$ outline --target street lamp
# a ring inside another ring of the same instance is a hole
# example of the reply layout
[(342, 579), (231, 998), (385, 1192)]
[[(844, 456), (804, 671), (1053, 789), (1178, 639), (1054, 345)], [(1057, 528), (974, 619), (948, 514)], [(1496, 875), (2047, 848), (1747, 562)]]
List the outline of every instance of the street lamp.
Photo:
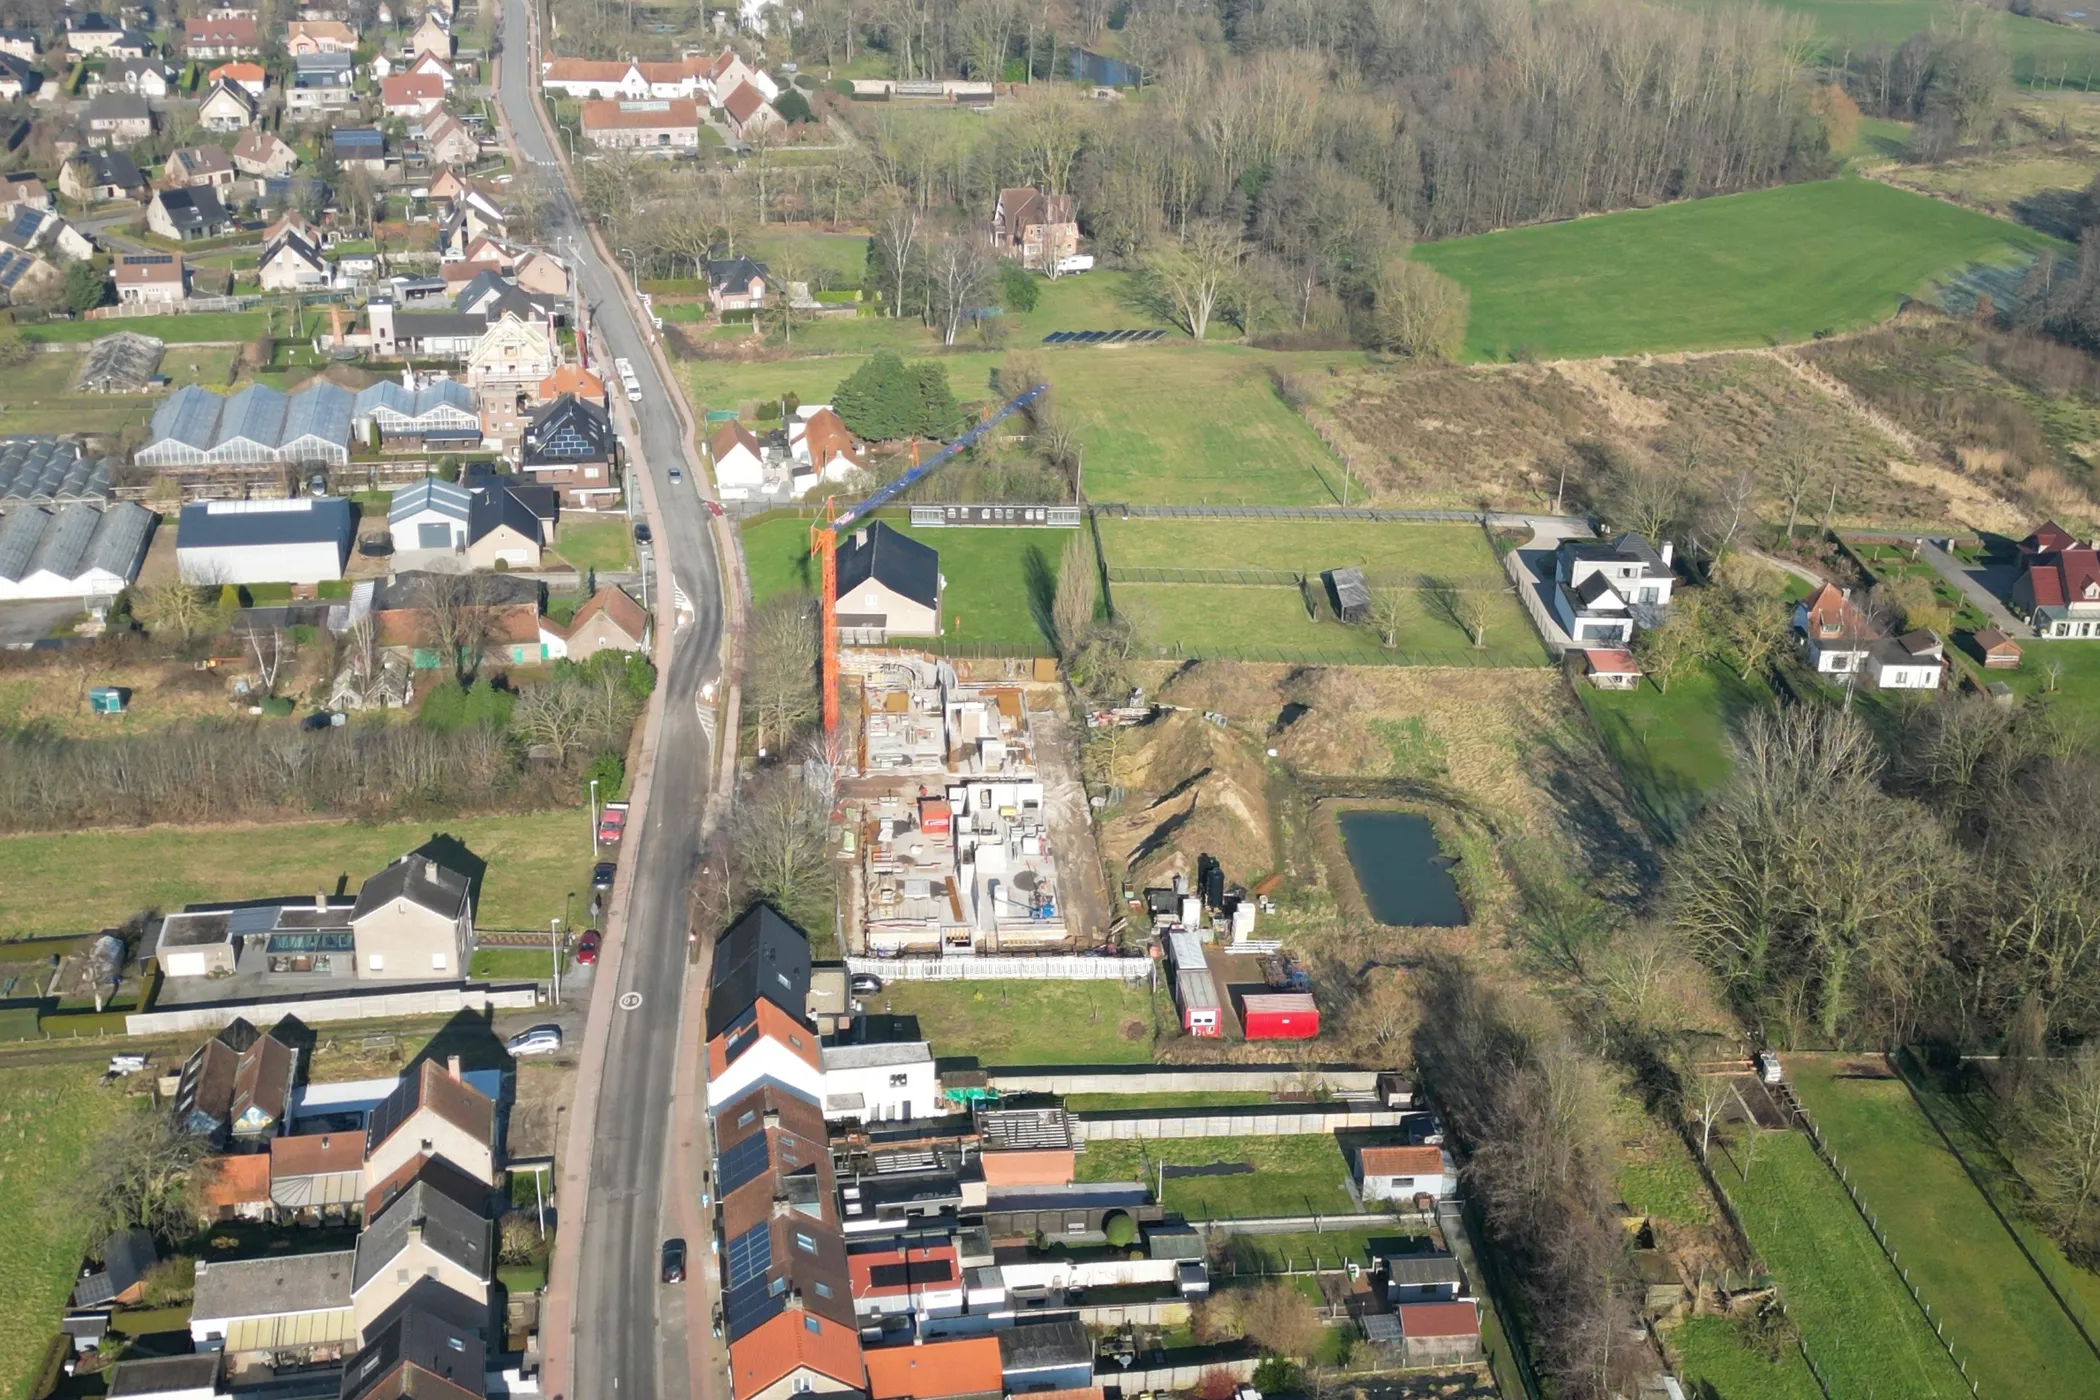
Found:
[(589, 785), (590, 791), (591, 819), (591, 838), (595, 862), (600, 852), (599, 841), (598, 796), (599, 779), (592, 778)]
[(635, 254), (632, 249), (622, 248), (617, 250), (619, 255), (626, 258), (629, 262), (631, 282), (635, 290), (639, 290), (638, 268)]

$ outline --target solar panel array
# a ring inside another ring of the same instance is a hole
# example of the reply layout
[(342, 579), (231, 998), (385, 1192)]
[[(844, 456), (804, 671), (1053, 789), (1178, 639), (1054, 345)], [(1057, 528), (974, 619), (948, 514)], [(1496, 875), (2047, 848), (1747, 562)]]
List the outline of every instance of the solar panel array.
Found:
[(770, 1162), (767, 1138), (761, 1133), (736, 1144), (721, 1154), (717, 1169), (717, 1189), (724, 1198), (765, 1173)]
[(0, 247), (0, 288), (11, 291), (37, 266), (37, 260), (31, 256), (10, 248)]
[(766, 1224), (759, 1224), (729, 1242), (727, 1249), (726, 1279), (727, 1287), (733, 1290), (765, 1274), (772, 1265), (771, 1236)]
[(1062, 331), (1050, 333), (1044, 337), (1044, 345), (1128, 345), (1152, 342), (1164, 338), (1167, 332), (1161, 329), (1132, 329), (1109, 331)]

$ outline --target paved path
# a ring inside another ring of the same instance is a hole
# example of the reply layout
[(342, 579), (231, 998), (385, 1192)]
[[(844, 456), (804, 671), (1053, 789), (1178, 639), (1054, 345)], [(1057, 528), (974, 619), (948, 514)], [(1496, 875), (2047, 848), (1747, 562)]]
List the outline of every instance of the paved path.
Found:
[(1533, 516), (1498, 515), (1490, 518), (1498, 528), (1530, 528), (1532, 538), (1506, 556), (1506, 567), (1524, 605), (1550, 655), (1556, 658), (1575, 645), (1552, 612), (1549, 600), (1555, 553), (1562, 540), (1594, 538), (1588, 522), (1577, 518), (1547, 515)]
[(1997, 595), (1983, 584), (1960, 560), (1929, 540), (1920, 539), (1919, 544), (1921, 558), (1983, 612), (1993, 625), (2010, 637), (2031, 635), (2031, 628), (2014, 617)]
[[(614, 402), (658, 548), (642, 562), (657, 574), (659, 692), (646, 724), (634, 795), (636, 813), (625, 839), (564, 1147), (558, 1190), (564, 1209), (543, 1323), (544, 1389), (554, 1400), (650, 1400), (708, 1394), (716, 1389), (709, 1374), (690, 1374), (686, 1301), (703, 1301), (713, 1262), (705, 1236), (690, 1237), (690, 1291), (658, 1284), (661, 1240), (688, 1231), (690, 1213), (666, 1195), (706, 1143), (672, 1129), (686, 1027), (688, 889), (698, 864), (699, 833), (710, 793), (712, 742), (694, 697), (719, 674), (724, 608), (715, 534), (701, 495), (705, 475), (687, 453), (688, 432), (627, 288), (586, 226), (566, 183), (556, 182), (543, 241), (568, 253), (600, 352), (631, 360), (644, 392), (641, 404)], [(559, 175), (564, 169), (533, 90), (536, 36), (526, 0), (504, 0), (500, 18), (498, 98), (504, 125), (519, 159)], [(667, 471), (682, 463), (687, 481), (673, 487)]]

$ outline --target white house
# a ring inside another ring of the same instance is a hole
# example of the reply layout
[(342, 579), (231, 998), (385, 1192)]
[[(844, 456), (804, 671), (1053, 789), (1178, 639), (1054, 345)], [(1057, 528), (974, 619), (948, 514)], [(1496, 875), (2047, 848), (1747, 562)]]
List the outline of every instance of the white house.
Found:
[(822, 1104), (825, 1078), (821, 1063), (819, 1038), (815, 1032), (769, 1000), (759, 1000), (709, 1041), (707, 1053), (708, 1102), (726, 1103), (756, 1086), (772, 1085), (815, 1103)]
[(466, 487), (429, 476), (394, 491), (387, 515), (396, 568), (429, 567), (408, 558), (428, 551), (450, 555), (464, 551), (467, 544), (473, 495)]
[(1565, 540), (1557, 549), (1554, 562), (1555, 574), (1551, 593), (1554, 616), (1577, 645), (1630, 642), (1635, 631), (1669, 603), (1674, 577), (1671, 567), (1673, 546), (1665, 541), (1659, 552), (1642, 537), (1629, 531), (1609, 541)]
[(764, 485), (764, 464), (759, 443), (755, 436), (737, 422), (725, 422), (711, 435), (708, 445), (718, 492), (723, 499), (745, 499)]
[[(857, 441), (829, 405), (803, 405), (798, 409), (789, 429), (790, 451), (795, 461), (810, 468), (808, 486), (818, 478), (835, 483), (853, 482), (868, 469), (864, 445)], [(807, 489), (799, 472), (796, 485), (801, 489)]]
[(938, 1116), (940, 1092), (928, 1041), (825, 1046), (821, 1052), (824, 1115), (828, 1120), (872, 1123)]
[(1870, 666), (1875, 685), (1881, 689), (1937, 689), (1946, 670), (1942, 642), (1930, 629), (1917, 629), (1892, 638), (1882, 638), (1875, 644), (1870, 660)]
[(333, 497), (305, 497), (297, 499), (195, 502), (181, 509), (177, 538), (177, 563), (182, 581), (194, 585), (246, 584), (278, 582), (313, 583), (341, 578), (352, 545), (354, 518), (349, 501)]
[(1826, 675), (1841, 675), (1865, 669), (1879, 631), (1849, 599), (1849, 592), (1827, 582), (1796, 605), (1792, 626), (1802, 645), (1804, 656), (1814, 671)]
[(1451, 1195), (1456, 1174), (1454, 1164), (1440, 1146), (1366, 1146), (1356, 1152), (1356, 1184), (1365, 1204), (1375, 1201), (1409, 1204), (1423, 1194), (1439, 1200)]
[(288, 229), (267, 244), (259, 262), (259, 284), (265, 291), (293, 291), (327, 286), (330, 281), (330, 271), (319, 246), (300, 231)]

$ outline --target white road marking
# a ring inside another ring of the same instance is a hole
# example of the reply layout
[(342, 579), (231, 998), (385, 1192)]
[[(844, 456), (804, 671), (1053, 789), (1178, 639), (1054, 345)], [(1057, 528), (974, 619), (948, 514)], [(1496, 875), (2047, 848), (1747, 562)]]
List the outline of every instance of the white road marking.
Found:
[(620, 996), (617, 1004), (621, 1010), (632, 1011), (639, 1008), (643, 1003), (643, 995), (635, 991), (630, 991)]

